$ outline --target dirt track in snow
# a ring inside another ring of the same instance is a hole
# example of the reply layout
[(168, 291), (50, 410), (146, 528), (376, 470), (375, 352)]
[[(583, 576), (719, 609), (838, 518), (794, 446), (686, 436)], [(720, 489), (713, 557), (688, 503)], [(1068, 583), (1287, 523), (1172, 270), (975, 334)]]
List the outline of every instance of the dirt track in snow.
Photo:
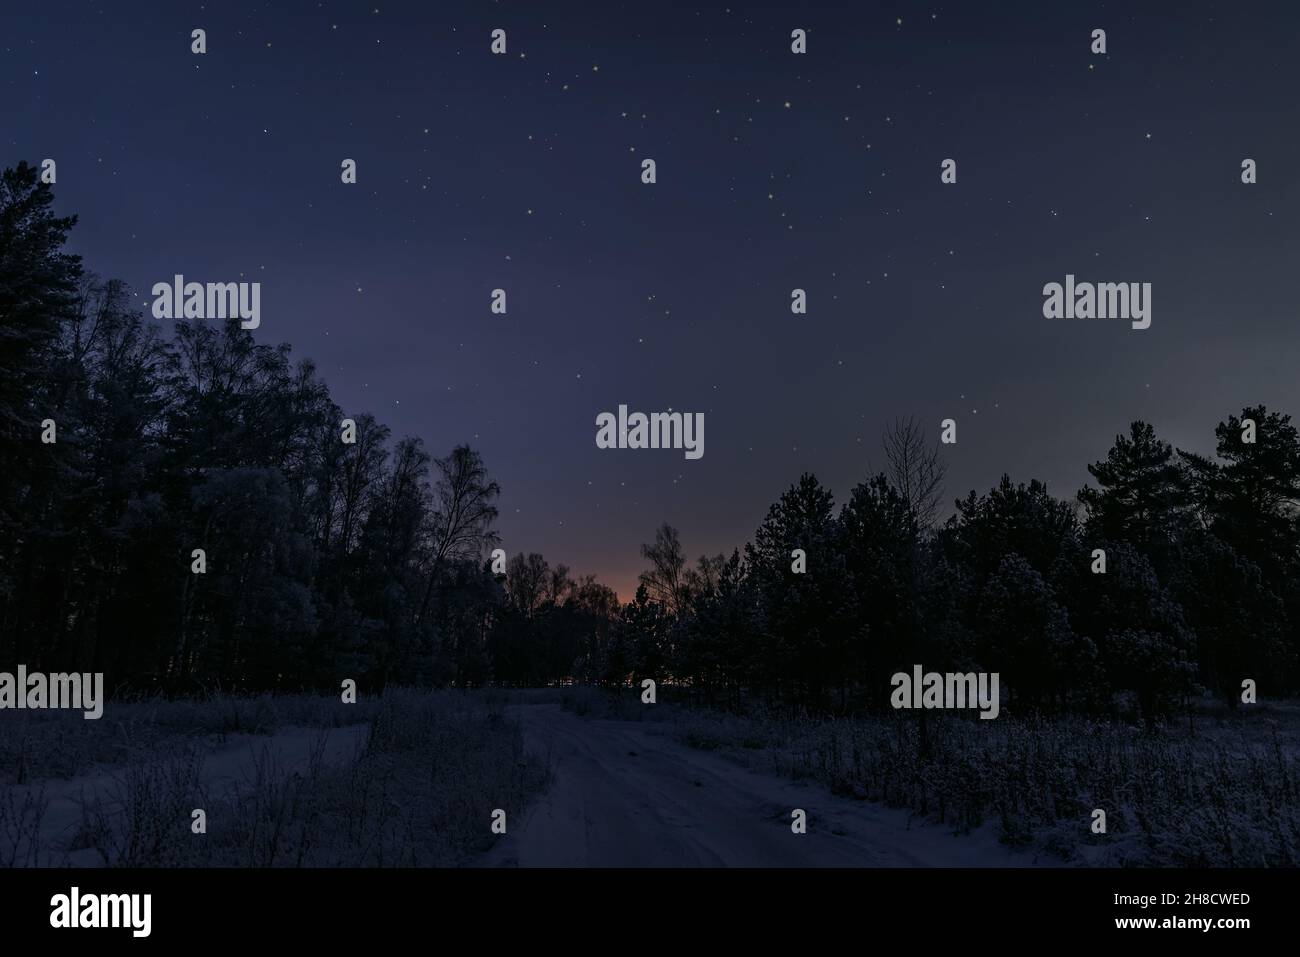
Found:
[[(550, 762), (554, 776), (550, 788), (526, 809), (485, 857), (484, 866), (801, 866), (1031, 866), (1040, 862), (1000, 846), (987, 829), (970, 836), (955, 836), (946, 828), (910, 820), (906, 812), (834, 795), (816, 784), (798, 784), (746, 770), (724, 758), (675, 742), (662, 726), (638, 722), (580, 718), (553, 704), (511, 706), (510, 712), (522, 721), (527, 749)], [(797, 807), (808, 812), (808, 833), (796, 836), (791, 829), (791, 812)]]

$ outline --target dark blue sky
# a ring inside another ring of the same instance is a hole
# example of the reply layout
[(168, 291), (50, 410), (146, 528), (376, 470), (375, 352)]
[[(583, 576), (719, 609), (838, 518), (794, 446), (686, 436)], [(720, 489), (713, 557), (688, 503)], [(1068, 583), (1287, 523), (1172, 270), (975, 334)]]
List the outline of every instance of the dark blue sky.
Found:
[[(641, 563), (637, 548), (663, 520), (679, 527), (691, 555), (744, 543), (782, 489), (810, 469), (843, 499), (879, 460), (879, 432), (894, 416), (958, 420), (958, 445), (949, 448), (949, 499), (1010, 473), (1070, 496), (1131, 418), (1148, 418), (1175, 445), (1208, 451), (1215, 423), (1252, 402), (1300, 414), (1300, 332), (1294, 287), (1300, 190), (1300, 15), (1287, 5), (1180, 3), (1177, 18), (1129, 11), (1133, 4), (891, 4), (694, 6), (600, 3), (372, 3), (7, 3), (0, 17), (3, 164), (56, 158), (58, 211), (80, 215), (72, 245), (99, 274), (127, 279), (142, 297), (177, 271), (194, 280), (262, 282), (261, 342), (291, 342), (295, 356), (315, 359), (340, 405), (421, 437), (436, 455), (465, 440), (480, 448), (502, 487), (503, 544), (598, 574), (627, 597)], [(1153, 325), (1043, 319), (1041, 287), (1070, 272), (1083, 281), (1152, 282)], [(705, 454), (596, 449), (595, 416), (622, 403), (637, 411), (705, 411)], [(490, 30), (507, 30), (509, 55), (489, 54)], [(492, 288), (508, 290), (508, 315), (488, 312)], [(808, 315), (789, 312), (792, 288), (808, 290)], [(358, 185), (339, 182), (345, 156), (359, 161)], [(809, 53), (790, 53), (790, 30), (808, 30)], [(940, 161), (958, 160), (958, 184), (940, 184)], [(1089, 53), (1092, 29), (1107, 30), (1108, 55)], [(1258, 161), (1259, 183), (1239, 182), (1244, 157)], [(208, 54), (189, 52), (193, 28), (207, 30)], [(658, 183), (639, 182), (644, 157), (657, 160)]]

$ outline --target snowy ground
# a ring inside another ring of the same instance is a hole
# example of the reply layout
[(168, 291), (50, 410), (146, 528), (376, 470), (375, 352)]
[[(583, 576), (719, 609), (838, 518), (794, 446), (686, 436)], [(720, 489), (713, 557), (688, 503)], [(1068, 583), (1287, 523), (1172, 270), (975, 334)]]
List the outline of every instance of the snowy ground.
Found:
[[(549, 790), (532, 804), (484, 858), (483, 866), (1038, 866), (1051, 863), (1003, 848), (988, 827), (970, 836), (954, 836), (948, 829), (911, 820), (906, 812), (834, 795), (819, 786), (796, 784), (741, 768), (723, 758), (672, 741), (667, 730), (640, 722), (580, 718), (554, 704), (521, 704), (507, 710), (523, 723), (527, 749), (550, 762), (553, 776)], [(798, 807), (807, 812), (808, 832), (798, 836), (791, 831), (791, 812)]]
[[(993, 740), (982, 724), (955, 724), (926, 770), (935, 777), (922, 802), (897, 800), (918, 813), (875, 803), (883, 776), (909, 783), (906, 749), (879, 756), (880, 729), (871, 723), (745, 719), (684, 711), (626, 720), (614, 706), (586, 717), (560, 707), (561, 692), (540, 690), (504, 696), (462, 692), (401, 692), (342, 728), (330, 700), (274, 704), (285, 720), (259, 733), (172, 734), (231, 712), (231, 703), (148, 705), (158, 735), (141, 718), (119, 751), (86, 737), (79, 722), (23, 730), (28, 765), (31, 784), (0, 784), (0, 861), (29, 866), (34, 834), (41, 866), (216, 866), (849, 866), (1108, 866), (1191, 861), (1201, 865), (1291, 862), (1295, 819), (1297, 711), (1281, 705), (1247, 716), (1197, 715), (1195, 737), (1181, 725), (1152, 738), (1133, 728), (1105, 726), (1081, 737), (1073, 723), (1006, 725)], [(997, 839), (1018, 813), (1035, 831), (1014, 850)], [(190, 809), (207, 807), (212, 831), (200, 844), (190, 840)], [(1113, 832), (1100, 839), (1087, 833), (1094, 805), (1107, 808)], [(508, 808), (508, 832), (495, 839), (488, 831), (494, 808)], [(963, 817), (962, 787), (984, 799), (977, 816)], [(935, 796), (948, 798), (950, 823), (935, 824)], [(807, 812), (807, 834), (791, 832), (791, 811)], [(970, 834), (954, 834), (957, 819), (987, 822)], [(58, 750), (91, 759), (55, 762)], [(1042, 802), (1060, 809), (1044, 818)], [(954, 768), (979, 780), (953, 778)]]
[[(230, 734), (203, 757), (199, 778), (205, 792), (212, 797), (222, 797), (235, 790), (253, 788), (260, 763), (290, 775), (305, 772), (317, 747), (321, 746), (320, 759), (325, 766), (341, 766), (355, 759), (364, 741), (368, 724), (334, 729), (287, 727), (272, 735)], [(69, 848), (75, 844), (83, 824), (83, 807), (98, 799), (110, 813), (121, 810), (121, 797), (125, 790), (121, 766), (100, 765), (85, 774), (68, 779), (50, 779), (12, 788), (19, 803), (30, 793), (42, 790), (48, 805), (40, 824), (40, 866), (102, 866), (103, 860), (94, 848)]]

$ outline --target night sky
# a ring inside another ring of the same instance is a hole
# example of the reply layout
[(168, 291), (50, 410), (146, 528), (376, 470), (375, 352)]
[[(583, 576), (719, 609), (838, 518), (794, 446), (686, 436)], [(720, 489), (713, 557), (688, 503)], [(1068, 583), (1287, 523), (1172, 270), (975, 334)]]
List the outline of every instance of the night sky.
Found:
[[(479, 448), (502, 489), (500, 529), (506, 551), (538, 551), (630, 594), (642, 562), (637, 549), (664, 520), (678, 526), (691, 557), (744, 544), (782, 490), (810, 469), (843, 500), (880, 460), (880, 431), (895, 416), (916, 415), (936, 437), (942, 417), (958, 420), (946, 498), (990, 487), (1004, 471), (1071, 496), (1131, 419), (1146, 418), (1174, 445), (1208, 452), (1215, 423), (1253, 402), (1300, 415), (1300, 324), (1295, 311), (1300, 204), (1300, 14), (1293, 5), (1178, 3), (1178, 18), (1129, 11), (1136, 4), (872, 4), (703, 7), (648, 3), (347, 3), (5, 2), (0, 17), (1, 162), (57, 160), (57, 212), (79, 214), (71, 245), (98, 274), (127, 280), (147, 309), (152, 285), (182, 272), (190, 281), (261, 281), (261, 342), (292, 344), (294, 356), (313, 359), (346, 413), (372, 412), (398, 436), (418, 434), (436, 456), (465, 440)], [(705, 456), (688, 462), (681, 451), (598, 450), (594, 418), (622, 402), (635, 411), (704, 411)], [(1152, 282), (1152, 328), (1134, 332), (1125, 321), (1045, 320), (1041, 287), (1070, 273), (1085, 282)], [(508, 290), (508, 315), (488, 311), (494, 287)], [(791, 315), (790, 291), (807, 289), (808, 315)], [(492, 29), (507, 30), (508, 55), (489, 53)], [(358, 185), (340, 183), (342, 159), (358, 160)], [(208, 54), (191, 54), (191, 29), (207, 30)], [(808, 54), (790, 52), (792, 29), (808, 30)], [(940, 162), (957, 159), (958, 183), (940, 183)], [(1107, 55), (1090, 53), (1092, 29), (1107, 30)], [(641, 184), (641, 160), (656, 159), (658, 183)], [(1242, 159), (1258, 162), (1258, 184), (1241, 183)]]

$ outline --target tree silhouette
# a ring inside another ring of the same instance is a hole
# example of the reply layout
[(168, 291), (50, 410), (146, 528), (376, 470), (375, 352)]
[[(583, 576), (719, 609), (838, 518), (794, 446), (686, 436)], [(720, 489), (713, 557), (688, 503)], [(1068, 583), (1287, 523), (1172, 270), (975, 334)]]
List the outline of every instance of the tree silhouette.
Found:
[[(1300, 686), (1300, 437), (1288, 416), (1255, 404), (1217, 424), (1213, 456), (1173, 450), (1148, 423), (1136, 421), (1089, 470), (1096, 484), (1067, 503), (1038, 481), (1001, 480), (985, 493), (970, 492), (936, 529), (944, 465), (915, 419), (898, 419), (883, 436), (886, 470), (854, 485), (843, 507), (813, 474), (804, 474), (774, 502), (748, 544), (689, 563), (678, 531), (665, 523), (641, 552), (647, 564), (631, 602), (533, 551), (514, 555), (503, 578), (490, 572), (500, 489), (477, 450), (461, 444), (440, 458), (363, 412), (352, 413), (356, 442), (342, 441), (344, 415), (311, 362), (293, 360), (289, 347), (260, 344), (237, 322), (175, 321), (165, 332), (144, 319), (123, 283), (89, 274), (63, 247), (76, 218), (53, 216), (51, 191), (28, 165), (0, 173), (0, 658), (47, 670), (104, 670), (112, 687), (188, 692), (215, 686), (243, 690), (338, 687), (340, 675), (370, 683), (543, 684), (581, 678), (613, 686), (648, 677), (728, 708), (760, 700), (845, 712), (885, 706), (890, 673), (913, 666), (999, 671), (1013, 712), (1134, 710), (1151, 723), (1170, 713), (1203, 686), (1235, 705), (1243, 678), (1262, 676), (1276, 695)], [(57, 442), (42, 442), (45, 420), (54, 420)], [(1094, 548), (1106, 553), (1106, 573), (1095, 573)]]

